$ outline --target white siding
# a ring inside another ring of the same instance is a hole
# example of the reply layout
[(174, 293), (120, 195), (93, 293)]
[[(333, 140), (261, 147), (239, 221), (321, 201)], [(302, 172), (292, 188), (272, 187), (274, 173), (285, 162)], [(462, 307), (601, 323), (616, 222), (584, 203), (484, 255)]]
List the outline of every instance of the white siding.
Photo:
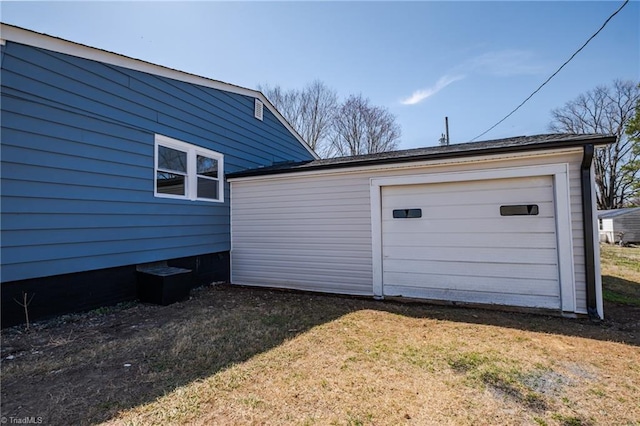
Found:
[(231, 184), (232, 212), (232, 282), (236, 284), (279, 287), (326, 292), (361, 295), (373, 295), (373, 278), (370, 192), (370, 178), (426, 174), (563, 163), (569, 163), (569, 184), (573, 250), (575, 269), (576, 313), (586, 313), (585, 271), (582, 219), (580, 169), (582, 150), (578, 148), (555, 154), (497, 156), (462, 160), (458, 162), (447, 161), (416, 164), (402, 164), (377, 168), (347, 169), (233, 179)]
[(366, 295), (372, 295), (371, 280), (372, 261), (370, 227), (370, 206), (367, 180), (345, 181), (341, 177), (331, 176), (300, 178), (289, 175), (292, 179), (243, 182), (239, 181), (232, 183), (232, 282), (236, 284), (279, 287), (327, 292)]
[(604, 218), (599, 220), (601, 228), (599, 232), (599, 241), (602, 242), (609, 243), (613, 244), (615, 241), (614, 226), (612, 218)]
[(603, 219), (602, 220), (602, 230), (604, 231), (608, 231), (613, 232), (614, 230), (613, 218), (605, 218)]

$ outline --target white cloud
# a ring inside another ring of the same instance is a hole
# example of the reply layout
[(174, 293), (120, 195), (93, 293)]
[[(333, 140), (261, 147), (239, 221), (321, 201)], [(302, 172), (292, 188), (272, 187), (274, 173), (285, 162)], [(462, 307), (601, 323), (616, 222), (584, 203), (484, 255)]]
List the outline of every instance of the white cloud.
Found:
[(534, 62), (534, 54), (529, 51), (511, 49), (507, 50), (488, 52), (475, 57), (462, 64), (460, 68), (469, 71), (499, 76), (528, 75), (537, 74), (545, 70), (543, 66)]
[(415, 105), (432, 96), (440, 91), (450, 84), (466, 77), (463, 75), (444, 75), (431, 87), (424, 89), (415, 91), (410, 97), (401, 100), (401, 103), (405, 105)]
[(506, 77), (518, 75), (531, 75), (538, 74), (544, 71), (545, 67), (541, 64), (535, 63), (535, 55), (531, 51), (512, 49), (492, 51), (473, 57), (461, 63), (452, 69), (450, 73), (443, 76), (432, 86), (428, 88), (415, 91), (411, 96), (401, 100), (401, 103), (405, 105), (415, 105), (434, 95), (452, 83), (465, 78), (470, 74), (491, 75), (501, 77)]

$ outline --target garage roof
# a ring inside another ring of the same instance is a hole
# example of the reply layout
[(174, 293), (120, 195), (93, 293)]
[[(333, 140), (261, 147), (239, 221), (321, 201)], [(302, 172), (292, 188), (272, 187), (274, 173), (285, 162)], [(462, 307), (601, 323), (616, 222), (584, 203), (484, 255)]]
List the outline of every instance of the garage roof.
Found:
[(294, 162), (247, 170), (228, 174), (227, 177), (232, 178), (290, 173), (313, 170), (356, 167), (370, 165), (397, 163), (450, 158), (456, 158), (513, 152), (521, 152), (584, 146), (585, 145), (604, 145), (616, 142), (616, 136), (597, 134), (543, 134), (532, 136), (524, 136), (477, 142), (411, 149), (364, 155), (331, 158), (302, 162)]

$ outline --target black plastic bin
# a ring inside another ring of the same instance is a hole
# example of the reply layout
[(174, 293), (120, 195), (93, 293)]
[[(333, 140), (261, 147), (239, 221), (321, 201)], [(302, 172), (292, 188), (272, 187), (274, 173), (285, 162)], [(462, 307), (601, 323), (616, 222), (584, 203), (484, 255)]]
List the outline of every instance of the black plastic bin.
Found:
[(192, 271), (188, 269), (165, 266), (139, 270), (137, 273), (138, 298), (142, 302), (152, 303), (162, 305), (168, 305), (186, 299), (189, 295), (192, 284)]

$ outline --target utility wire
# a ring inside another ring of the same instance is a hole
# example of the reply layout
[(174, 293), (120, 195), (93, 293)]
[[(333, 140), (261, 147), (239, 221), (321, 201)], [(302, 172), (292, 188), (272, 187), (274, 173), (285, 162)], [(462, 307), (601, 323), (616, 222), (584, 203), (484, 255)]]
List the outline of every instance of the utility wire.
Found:
[(598, 30), (566, 61), (531, 94), (513, 110), (498, 122), (482, 133), (471, 140), (472, 142), (481, 137), (499, 125), (512, 115), (518, 110), (539, 91), (556, 75), (581, 51), (587, 46), (587, 44), (601, 32), (612, 18), (620, 12), (629, 2), (629, 0), (625, 0), (623, 4), (610, 16), (606, 20)]

